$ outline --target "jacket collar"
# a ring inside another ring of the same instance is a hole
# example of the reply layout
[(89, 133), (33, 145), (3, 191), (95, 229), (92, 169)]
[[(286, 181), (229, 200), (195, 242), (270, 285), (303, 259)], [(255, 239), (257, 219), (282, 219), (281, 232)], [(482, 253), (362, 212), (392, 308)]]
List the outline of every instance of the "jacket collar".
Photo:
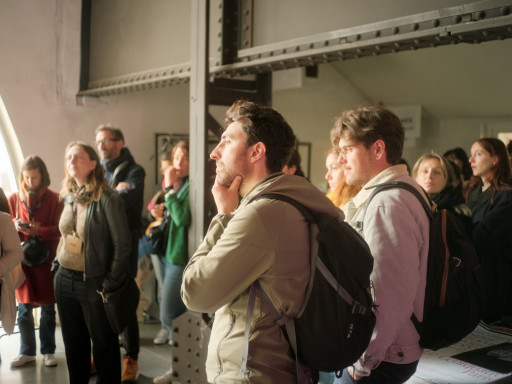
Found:
[(372, 192), (372, 189), (367, 189), (370, 187), (375, 185), (393, 180), (399, 180), (404, 178), (406, 182), (409, 177), (407, 170), (407, 167), (403, 164), (398, 164), (385, 169), (380, 173), (363, 186), (363, 187), (356, 196), (352, 200), (352, 204), (350, 201), (346, 204), (354, 205), (356, 209), (366, 203)]
[(128, 148), (127, 147), (123, 147), (122, 149), (119, 157), (111, 161), (107, 162), (103, 160), (100, 161), (101, 163), (104, 167), (107, 172), (114, 172), (117, 166), (125, 162), (131, 163), (134, 162), (133, 156), (131, 154)]
[(243, 197), (239, 204), (239, 208), (244, 206), (251, 202), (255, 198), (263, 193), (276, 182), (283, 179), (284, 173), (278, 172), (269, 175), (258, 183), (248, 192), (246, 196)]

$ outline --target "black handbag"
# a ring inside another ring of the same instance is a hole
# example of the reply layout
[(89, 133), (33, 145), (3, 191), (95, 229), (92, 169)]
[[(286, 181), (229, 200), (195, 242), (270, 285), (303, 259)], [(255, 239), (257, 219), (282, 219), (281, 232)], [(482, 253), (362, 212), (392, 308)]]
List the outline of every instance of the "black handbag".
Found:
[(138, 306), (140, 295), (139, 289), (133, 278), (127, 276), (120, 287), (116, 290), (111, 292), (105, 292), (98, 289), (97, 291), (102, 297), (105, 310), (108, 321), (113, 331), (118, 334), (124, 330), (130, 317), (136, 310)]
[(32, 237), (21, 243), (23, 251), (22, 263), (30, 267), (38, 266), (44, 263), (48, 259), (49, 255), (49, 250), (47, 246), (41, 241), (37, 237)]
[[(47, 246), (40, 240), (36, 237), (32, 237), (21, 243), (23, 251), (22, 263), (30, 267), (38, 266), (42, 264), (48, 259), (49, 255), (49, 250)], [(16, 192), (16, 220), (18, 218), (19, 194)], [(33, 213), (29, 210), (30, 217)]]
[(164, 256), (166, 252), (167, 244), (169, 236), (170, 224), (170, 217), (166, 210), (162, 219), (154, 222), (149, 225), (144, 236), (149, 252), (160, 256)]

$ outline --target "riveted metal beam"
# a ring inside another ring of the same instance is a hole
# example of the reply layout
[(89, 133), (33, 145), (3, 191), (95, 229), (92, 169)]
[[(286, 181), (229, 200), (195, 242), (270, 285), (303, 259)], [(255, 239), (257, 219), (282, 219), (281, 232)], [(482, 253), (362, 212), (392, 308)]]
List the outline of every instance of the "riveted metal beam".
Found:
[[(215, 6), (222, 8), (222, 36), (215, 36), (222, 40), (222, 61), (215, 57), (210, 58), (209, 73), (211, 78), (225, 77), (231, 78), (249, 74), (259, 74), (296, 67), (304, 67), (325, 63), (434, 47), (464, 43), (475, 44), (490, 41), (512, 38), (512, 0), (486, 0), (459, 6), (446, 8), (350, 28), (342, 29), (260, 46), (252, 47), (252, 0), (215, 2)], [(180, 65), (123, 76), (89, 83), (87, 90), (80, 91), (78, 95), (98, 96), (135, 91), (157, 87), (170, 86), (188, 81), (190, 74), (190, 65), (185, 63)]]
[(225, 65), (210, 68), (210, 73), (217, 76), (236, 76), (312, 65), (411, 50), (463, 43), (477, 44), (485, 41), (500, 40), (512, 37), (512, 1), (499, 0), (501, 1), (486, 1), (413, 15), (351, 28), (343, 29), (251, 48), (243, 49), (238, 52), (238, 61)]

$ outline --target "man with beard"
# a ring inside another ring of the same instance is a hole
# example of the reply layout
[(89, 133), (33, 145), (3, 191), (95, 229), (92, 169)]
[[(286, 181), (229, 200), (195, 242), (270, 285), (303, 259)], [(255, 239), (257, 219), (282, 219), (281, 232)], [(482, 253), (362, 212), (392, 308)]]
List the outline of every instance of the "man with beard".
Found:
[[(138, 242), (143, 232), (141, 219), (142, 213), (145, 171), (142, 167), (136, 164), (128, 148), (124, 146), (124, 136), (120, 129), (109, 125), (101, 125), (95, 130), (97, 147), (101, 158), (101, 163), (105, 170), (105, 176), (112, 188), (123, 198), (131, 236), (131, 243), (130, 272), (134, 279), (137, 272), (138, 250)], [(139, 352), (139, 331), (136, 312), (133, 312), (123, 333), (123, 340), (126, 353), (123, 363), (122, 382), (136, 381), (138, 375), (138, 365), (137, 361)]]
[[(295, 148), (296, 140), (292, 129), (277, 111), (245, 101), (236, 101), (226, 113), (226, 128), (219, 143), (210, 156), (216, 163), (216, 179), (212, 190), (218, 213), (213, 219), (203, 242), (189, 262), (183, 274), (182, 297), (185, 304), (192, 311), (211, 313), (216, 312), (210, 339), (206, 364), (208, 382), (250, 383), (297, 383), (296, 365), (285, 336), (266, 307), (256, 298), (252, 316), (248, 314), (249, 291), (252, 283), (258, 280), (278, 311), (289, 318), (295, 317), (303, 304), (310, 275), (310, 246), (308, 225), (302, 214), (293, 206), (283, 201), (257, 197), (270, 193), (286, 195), (298, 201), (314, 212), (323, 212), (343, 220), (343, 215), (323, 194), (303, 177), (286, 175), (281, 172)], [(244, 337), (247, 317), (251, 320), (247, 326), (249, 337)], [(248, 354), (243, 352), (248, 342)]]

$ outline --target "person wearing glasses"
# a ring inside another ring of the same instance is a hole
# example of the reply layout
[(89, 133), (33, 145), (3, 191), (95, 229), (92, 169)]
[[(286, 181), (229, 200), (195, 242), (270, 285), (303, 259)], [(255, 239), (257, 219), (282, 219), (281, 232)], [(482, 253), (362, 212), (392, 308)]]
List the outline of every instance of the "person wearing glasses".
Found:
[[(105, 177), (110, 187), (114, 189), (123, 198), (125, 210), (131, 235), (130, 273), (134, 279), (137, 273), (138, 251), (138, 242), (143, 232), (142, 219), (142, 213), (144, 194), (144, 184), (145, 172), (143, 168), (136, 163), (128, 148), (124, 146), (125, 142), (123, 133), (120, 129), (111, 125), (102, 124), (95, 130), (96, 138), (96, 144), (101, 160), (101, 164), (105, 171)], [(127, 326), (123, 332), (123, 344), (126, 351), (123, 363), (122, 381), (135, 381), (138, 376), (138, 356), (140, 348), (139, 341), (139, 331), (136, 312), (134, 311), (129, 320)]]
[(373, 270), (370, 278), (374, 286), (377, 319), (372, 338), (366, 350), (354, 365), (345, 369), (341, 378), (336, 378), (334, 384), (350, 384), (356, 382), (371, 384), (397, 384), (406, 382), (414, 373), (423, 350), (419, 344), (419, 336), (410, 317), (413, 312), (420, 322), (423, 318), (423, 309), (426, 279), (430, 221), (419, 200), (410, 192), (401, 188), (393, 188), (381, 191), (366, 205), (372, 191), (371, 186), (390, 181), (402, 181), (421, 192), (421, 187), (408, 174), (406, 165), (399, 164), (404, 144), (404, 129), (398, 117), (388, 109), (378, 105), (364, 105), (343, 112), (336, 122), (331, 138), (333, 146), (339, 150), (338, 162), (343, 165), (346, 182), (350, 185), (360, 185), (363, 189), (344, 206), (345, 220), (362, 234), (370, 249), (374, 258)]

